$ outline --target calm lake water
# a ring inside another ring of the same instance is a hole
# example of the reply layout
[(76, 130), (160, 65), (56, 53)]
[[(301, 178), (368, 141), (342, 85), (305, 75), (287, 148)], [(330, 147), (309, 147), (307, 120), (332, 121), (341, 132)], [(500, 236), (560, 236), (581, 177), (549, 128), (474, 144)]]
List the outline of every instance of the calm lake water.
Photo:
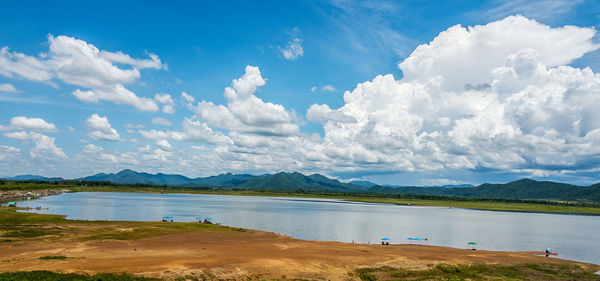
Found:
[(173, 216), (175, 221), (184, 222), (194, 221), (195, 217), (208, 217), (224, 225), (274, 232), (302, 239), (366, 243), (380, 243), (380, 238), (387, 237), (394, 243), (412, 243), (406, 238), (413, 237), (429, 238), (423, 244), (468, 248), (467, 242), (475, 241), (478, 249), (510, 251), (542, 251), (549, 247), (562, 258), (600, 264), (600, 216), (587, 216), (487, 211), (454, 208), (405, 206), (351, 202), (339, 200), (218, 195), (118, 193), (106, 192), (82, 192), (63, 194), (18, 202), (19, 207), (39, 205), (48, 209), (35, 212), (67, 215), (67, 219), (90, 220), (113, 220), (160, 221), (162, 216)]

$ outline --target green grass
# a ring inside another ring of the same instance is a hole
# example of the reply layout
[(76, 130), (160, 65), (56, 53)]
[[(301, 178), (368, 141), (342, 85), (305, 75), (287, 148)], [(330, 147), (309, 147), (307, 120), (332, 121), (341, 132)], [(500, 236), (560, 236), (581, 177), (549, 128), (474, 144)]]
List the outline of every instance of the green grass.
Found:
[(65, 256), (43, 256), (38, 259), (45, 260), (65, 260), (68, 258)]
[(49, 271), (30, 271), (26, 272), (16, 272), (0, 273), (0, 281), (71, 281), (144, 281), (159, 280), (159, 279), (136, 277), (129, 275), (108, 274), (86, 275), (70, 273), (69, 274), (57, 273)]
[(412, 270), (390, 267), (368, 268), (364, 268), (356, 270), (353, 275), (364, 281), (387, 280), (599, 280), (599, 276), (594, 274), (594, 271), (578, 265), (550, 264), (528, 264), (504, 266), (498, 265), (450, 265), (440, 264), (430, 269), (424, 270)]
[(163, 235), (182, 233), (205, 232), (224, 232), (239, 233), (247, 231), (246, 229), (210, 224), (174, 222), (172, 223), (158, 222), (136, 222), (88, 221), (66, 220), (63, 216), (29, 213), (17, 212), (14, 208), (0, 207), (0, 237), (12, 238), (0, 241), (5, 242), (10, 242), (22, 239), (52, 237), (58, 237), (68, 235), (75, 235), (77, 240), (85, 241), (98, 240), (127, 240), (138, 239)]

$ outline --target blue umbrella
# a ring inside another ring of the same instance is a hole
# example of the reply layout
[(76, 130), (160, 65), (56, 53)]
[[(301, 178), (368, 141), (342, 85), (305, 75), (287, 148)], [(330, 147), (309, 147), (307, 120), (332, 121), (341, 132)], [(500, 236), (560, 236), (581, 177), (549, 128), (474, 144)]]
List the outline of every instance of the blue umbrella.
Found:
[(170, 216), (164, 216), (161, 218), (166, 219), (171, 219), (174, 217)]
[(391, 239), (387, 238), (382, 238), (381, 240), (382, 240), (386, 241)]
[(195, 220), (202, 220), (202, 217), (196, 217)]

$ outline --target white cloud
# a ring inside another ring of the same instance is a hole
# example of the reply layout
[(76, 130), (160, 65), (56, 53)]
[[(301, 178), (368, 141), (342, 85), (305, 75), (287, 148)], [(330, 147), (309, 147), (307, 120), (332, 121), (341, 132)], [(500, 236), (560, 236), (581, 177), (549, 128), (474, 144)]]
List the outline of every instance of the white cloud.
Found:
[(49, 82), (53, 77), (53, 73), (49, 70), (49, 66), (45, 62), (41, 61), (36, 58), (20, 53), (9, 51), (8, 47), (4, 47), (0, 49), (0, 75), (2, 75), (11, 78), (15, 75), (32, 81), (41, 82)]
[(282, 56), (287, 60), (295, 60), (303, 56), (304, 52), (302, 45), (302, 41), (299, 37), (299, 29), (296, 27), (294, 27), (291, 34), (292, 35), (292, 39), (291, 40), (287, 42), (286, 46), (282, 47), (278, 46), (279, 51), (280, 51)]
[(27, 130), (40, 131), (51, 132), (58, 131), (55, 125), (44, 120), (40, 118), (30, 118), (23, 116), (18, 116), (11, 118), (9, 128), (14, 129)]
[(140, 124), (135, 124), (127, 123), (126, 122), (125, 127), (130, 128), (145, 128), (145, 126)]
[(12, 84), (4, 83), (6, 84), (0, 84), (0, 92), (5, 92), (16, 93), (21, 92), (15, 88)]
[(182, 90), (181, 95), (182, 99), (188, 102), (190, 102), (190, 103), (195, 101), (195, 98), (192, 96), (183, 91)]
[(261, 99), (254, 95), (258, 87), (262, 86), (267, 82), (261, 77), (259, 67), (247, 66), (245, 73), (241, 78), (233, 80), (231, 87), (227, 87), (224, 94), (228, 102), (227, 106), (220, 105), (216, 105), (211, 102), (201, 101), (196, 108), (196, 117), (203, 121), (210, 126), (244, 133), (264, 135), (283, 136), (294, 135), (299, 133), (299, 127), (295, 124), (291, 123), (292, 119), (291, 115), (282, 105), (265, 102)]
[(329, 106), (325, 104), (321, 105), (313, 104), (308, 110), (306, 116), (308, 120), (313, 121), (324, 122), (331, 121), (343, 123), (352, 123), (357, 122), (355, 118), (340, 111), (332, 110)]
[(32, 158), (41, 159), (64, 158), (68, 158), (67, 157), (63, 150), (55, 145), (55, 138), (51, 137), (35, 132), (30, 132), (20, 131), (18, 132), (12, 132), (3, 134), (5, 137), (27, 141), (31, 141), (34, 143), (34, 147), (30, 151), (30, 155)]
[(155, 100), (160, 103), (164, 105), (162, 111), (165, 113), (170, 114), (174, 114), (175, 111), (173, 105), (174, 105), (174, 101), (171, 96), (172, 95), (166, 94), (156, 94), (155, 96)]
[(162, 110), (164, 114), (165, 113), (170, 114), (174, 114), (175, 112), (174, 107), (171, 105), (165, 105)]
[(324, 86), (323, 86), (321, 90), (324, 91), (333, 92), (337, 90), (331, 85), (326, 85)]
[(319, 88), (315, 86), (314, 86), (312, 87), (311, 87), (310, 91), (313, 92), (314, 92)]
[(73, 127), (69, 126), (68, 125), (67, 129), (72, 132), (76, 131), (75, 130)]
[[(58, 36), (48, 35), (49, 52), (42, 54), (38, 58), (15, 52), (10, 52), (6, 46), (0, 50), (0, 75), (10, 77), (17, 76), (33, 81), (46, 83), (54, 85), (53, 79), (58, 79), (65, 83), (89, 89), (85, 90), (77, 89), (71, 93), (83, 102), (96, 103), (101, 100), (106, 100), (121, 104), (131, 105), (142, 111), (157, 111), (158, 107), (152, 99), (141, 97), (125, 88), (124, 84), (133, 83), (141, 77), (139, 69), (150, 68), (157, 69), (166, 68), (155, 54), (149, 54), (150, 59), (134, 59), (121, 52), (111, 52), (100, 50), (93, 45), (81, 40), (66, 36)], [(130, 66), (131, 68), (121, 68), (115, 64)]]
[(20, 149), (15, 147), (3, 145), (0, 145), (0, 166), (4, 163), (13, 162), (13, 163), (17, 161), (21, 153)]
[[(335, 166), (340, 159), (353, 166), (336, 166), (337, 170), (358, 170), (362, 169), (411, 172), (463, 169), (537, 170), (536, 175), (546, 175), (542, 171), (550, 169), (576, 170), (587, 165), (600, 162), (599, 149), (594, 143), (600, 135), (600, 117), (594, 113), (600, 106), (600, 75), (592, 72), (590, 68), (578, 69), (564, 65), (599, 47), (591, 41), (595, 33), (593, 29), (570, 26), (554, 28), (517, 16), (480, 26), (465, 28), (456, 25), (441, 33), (430, 43), (421, 45), (399, 65), (405, 77), (396, 81), (391, 74), (378, 76), (371, 81), (360, 83), (355, 89), (344, 94), (345, 105), (338, 109), (331, 109), (326, 105), (313, 105), (306, 114), (309, 120), (325, 121), (321, 152), (328, 157), (325, 161)], [(345, 116), (353, 117), (357, 122), (345, 122)]]
[(229, 138), (221, 133), (214, 131), (204, 123), (197, 121), (193, 121), (185, 118), (182, 124), (183, 131), (170, 131), (148, 130), (140, 130), (139, 132), (143, 138), (157, 140), (171, 140), (185, 142), (202, 142), (215, 145), (229, 143)]
[(448, 90), (457, 91), (463, 91), (466, 85), (476, 85), (491, 82), (493, 78), (491, 70), (505, 63), (507, 56), (514, 54), (524, 48), (530, 48), (537, 52), (540, 63), (549, 67), (567, 64), (588, 52), (598, 49), (600, 45), (593, 43), (592, 39), (595, 33), (595, 29), (570, 26), (554, 28), (520, 16), (510, 16), (505, 19), (487, 24), (464, 28), (458, 24), (442, 32), (431, 42), (418, 46), (409, 57), (399, 64), (404, 76), (403, 81), (409, 81), (425, 83), (432, 79), (440, 79), (441, 86)]
[(167, 140), (163, 139), (156, 141), (157, 146), (164, 150), (171, 150), (172, 146), (171, 145)]
[(97, 114), (92, 114), (86, 121), (86, 126), (89, 130), (88, 137), (98, 140), (119, 141), (120, 137), (116, 129), (112, 128), (107, 118), (108, 117), (102, 117)]
[(154, 124), (167, 126), (171, 126), (171, 121), (168, 120), (168, 119), (160, 117), (156, 117), (158, 118), (154, 118), (150, 121)]
[(154, 99), (162, 104), (167, 104), (171, 105), (175, 103), (174, 102), (171, 96), (172, 95), (166, 94), (156, 94)]

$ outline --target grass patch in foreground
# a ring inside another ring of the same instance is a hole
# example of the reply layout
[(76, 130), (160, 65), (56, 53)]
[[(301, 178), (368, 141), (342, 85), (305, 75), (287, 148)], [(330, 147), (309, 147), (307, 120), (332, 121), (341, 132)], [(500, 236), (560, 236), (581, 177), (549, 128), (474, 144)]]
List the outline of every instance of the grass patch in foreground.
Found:
[(45, 260), (65, 260), (68, 258), (65, 256), (43, 256), (38, 259)]
[(0, 242), (7, 242), (18, 241), (23, 239), (52, 237), (54, 239), (60, 237), (70, 237), (76, 240), (88, 241), (95, 240), (131, 240), (171, 234), (202, 232), (247, 232), (245, 229), (210, 224), (175, 222), (140, 222), (126, 221), (122, 222), (106, 221), (87, 221), (67, 220), (62, 216), (30, 213), (18, 212), (14, 208), (0, 207)]
[(579, 265), (555, 264), (532, 264), (510, 265), (450, 265), (440, 264), (430, 269), (424, 270), (410, 270), (390, 267), (366, 268), (356, 270), (352, 275), (359, 278), (364, 281), (389, 280), (581, 280), (585, 281), (590, 280), (598, 280), (599, 276), (594, 274), (594, 271)]
[(141, 277), (136, 277), (129, 275), (105, 274), (99, 274), (91, 276), (71, 273), (67, 274), (57, 273), (49, 271), (31, 271), (27, 272), (16, 272), (0, 273), (0, 281), (57, 281), (65, 281), (147, 281), (160, 280), (158, 279), (147, 278)]

